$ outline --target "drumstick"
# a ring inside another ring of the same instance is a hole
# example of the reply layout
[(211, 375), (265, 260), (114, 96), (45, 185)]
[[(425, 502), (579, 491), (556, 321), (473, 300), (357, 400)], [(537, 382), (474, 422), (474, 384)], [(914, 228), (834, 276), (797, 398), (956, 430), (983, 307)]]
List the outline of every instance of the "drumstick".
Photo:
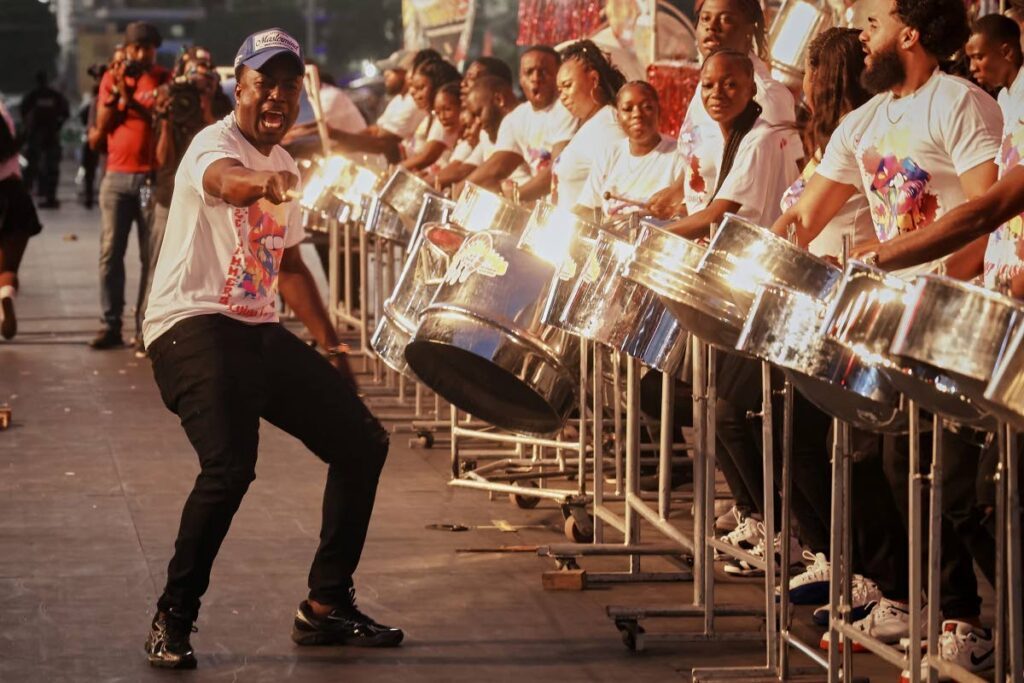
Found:
[(323, 153), (326, 157), (330, 152), (330, 144), (329, 133), (323, 113), (322, 104), (320, 100), (320, 79), (318, 66), (314, 64), (306, 64), (303, 80), (307, 95), (311, 105), (321, 140)]
[(645, 202), (634, 200), (614, 194), (607, 190), (602, 197), (606, 200), (614, 200), (631, 206), (642, 207), (646, 207), (647, 203)]

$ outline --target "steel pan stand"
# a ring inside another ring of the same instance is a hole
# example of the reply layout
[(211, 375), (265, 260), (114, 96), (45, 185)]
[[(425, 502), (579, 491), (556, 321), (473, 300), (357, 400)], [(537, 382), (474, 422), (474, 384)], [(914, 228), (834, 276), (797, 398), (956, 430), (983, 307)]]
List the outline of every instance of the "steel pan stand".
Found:
[[(715, 350), (693, 337), (693, 392), (695, 431), (697, 438), (695, 473), (694, 595), (692, 604), (665, 608), (644, 608), (609, 606), (606, 612), (620, 631), (627, 646), (635, 650), (642, 649), (644, 641), (661, 640), (676, 642), (743, 641), (766, 641), (766, 664), (762, 666), (725, 668), (692, 669), (693, 681), (714, 680), (727, 681), (776, 678), (777, 640), (774, 588), (775, 561), (763, 562), (714, 538), (715, 444), (715, 403), (717, 399)], [(765, 570), (765, 611), (741, 606), (717, 605), (715, 599), (713, 552), (716, 547)], [(703, 620), (702, 632), (654, 636), (646, 634), (638, 622), (648, 618), (699, 618)], [(766, 506), (765, 522), (774, 556), (774, 528), (772, 440), (768, 437), (764, 459)], [(743, 616), (766, 617), (766, 635), (756, 631), (721, 632), (715, 629), (715, 616)], [(766, 433), (771, 434), (771, 403), (769, 366), (762, 366), (764, 411), (762, 416)]]

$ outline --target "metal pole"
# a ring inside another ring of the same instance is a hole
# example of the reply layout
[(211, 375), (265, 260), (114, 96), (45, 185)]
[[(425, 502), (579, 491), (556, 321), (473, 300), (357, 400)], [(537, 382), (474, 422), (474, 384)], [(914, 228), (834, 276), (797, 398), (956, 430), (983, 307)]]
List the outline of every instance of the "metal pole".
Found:
[(662, 373), (661, 416), (659, 454), (659, 487), (658, 510), (660, 519), (667, 522), (671, 509), (672, 448), (674, 437), (673, 431), (674, 425), (673, 415), (675, 398), (674, 393), (674, 377), (667, 373)]
[[(780, 568), (780, 592), (779, 613), (780, 632), (787, 634), (790, 626), (790, 610), (789, 589), (790, 571), (788, 559), (790, 551), (791, 523), (792, 460), (793, 444), (793, 388), (788, 379), (784, 381), (783, 400), (783, 436), (782, 441), (781, 532), (782, 536), (781, 555), (784, 559)], [(780, 680), (787, 680), (789, 673), (788, 641), (784, 638), (779, 638), (779, 646), (778, 675)]]
[(837, 627), (840, 620), (848, 622), (849, 612), (840, 610), (840, 578), (845, 562), (842, 552), (845, 527), (842, 513), (843, 509), (843, 498), (846, 493), (843, 462), (845, 455), (842, 448), (841, 421), (833, 418), (832, 429), (832, 456), (831, 463), (832, 489), (830, 535), (830, 547), (831, 569), (829, 588), (829, 618), (828, 677), (829, 683), (837, 683), (841, 680), (849, 680), (849, 672), (842, 670), (844, 664), (840, 658), (840, 633)]
[[(626, 356), (626, 447), (625, 470), (626, 482), (625, 487), (627, 494), (639, 495), (639, 395), (638, 363), (634, 358)], [(640, 541), (640, 519), (634, 507), (627, 504), (625, 510), (626, 531), (625, 545), (637, 545)], [(630, 572), (640, 572), (640, 556), (630, 555)]]
[(996, 496), (995, 524), (996, 544), (996, 582), (995, 586), (996, 606), (994, 635), (995, 660), (994, 665), (995, 681), (1006, 681), (1007, 635), (1006, 631), (1007, 621), (1007, 595), (1008, 591), (1007, 578), (1007, 559), (1006, 545), (1009, 519), (1007, 511), (1006, 469), (1009, 455), (1011, 434), (1005, 425), (1000, 425), (997, 435), (998, 459), (995, 476)]
[(1007, 477), (1007, 510), (1008, 518), (1006, 523), (1008, 539), (1007, 546), (1008, 603), (1008, 623), (1011, 676), (1013, 683), (1019, 683), (1024, 677), (1024, 616), (1022, 610), (1021, 567), (1021, 528), (1019, 486), (1019, 452), (1016, 446), (1016, 434), (1008, 427), (1008, 453), (1006, 473)]
[(706, 540), (714, 537), (714, 523), (716, 467), (717, 401), (717, 350), (711, 346), (707, 346), (707, 367), (706, 435), (707, 439), (706, 450), (705, 488), (706, 486), (704, 529), (705, 536), (704, 553), (705, 607), (704, 630), (707, 635), (713, 634), (715, 629), (715, 596), (714, 549)]
[(706, 346), (695, 336), (691, 336), (692, 352), (692, 398), (695, 447), (694, 462), (694, 542), (696, 550), (694, 554), (694, 572), (693, 605), (698, 606), (706, 605), (706, 587), (704, 574), (706, 549), (705, 522), (708, 512), (708, 494), (706, 481), (708, 476), (706, 467), (707, 447), (706, 433), (707, 417)]
[[(941, 531), (942, 523), (942, 468), (943, 446), (943, 419), (938, 415), (933, 416), (932, 460), (929, 481), (930, 488), (929, 541), (928, 563), (927, 652), (929, 661), (940, 657), (938, 646), (940, 623)], [(929, 665), (927, 672), (928, 683), (938, 683), (938, 671)], [(911, 619), (916, 616), (912, 612)], [(911, 641), (912, 649), (915, 641)]]
[[(771, 366), (769, 362), (762, 362), (761, 367), (762, 390), (763, 486), (763, 510), (765, 534), (765, 603), (767, 667), (772, 670), (776, 668), (778, 650), (776, 641), (778, 629), (774, 589), (775, 585), (776, 569), (774, 560), (775, 552), (775, 522), (774, 499), (775, 490), (774, 475), (774, 446)], [(787, 563), (789, 558), (782, 557), (780, 562)]]
[(593, 450), (594, 472), (593, 498), (594, 516), (594, 540), (595, 544), (603, 543), (604, 521), (597, 511), (603, 506), (604, 484), (604, 464), (603, 441), (604, 430), (603, 417), (603, 366), (604, 354), (603, 349), (595, 343), (594, 348), (593, 377)]
[(921, 640), (922, 585), (921, 568), (922, 545), (920, 508), (922, 488), (922, 480), (920, 470), (920, 433), (919, 412), (916, 402), (908, 401), (909, 408), (908, 485), (908, 533), (910, 550), (909, 557), (909, 607), (910, 613), (909, 642), (909, 664), (908, 668), (911, 673), (911, 680), (918, 680), (921, 672), (922, 655), (920, 646)]

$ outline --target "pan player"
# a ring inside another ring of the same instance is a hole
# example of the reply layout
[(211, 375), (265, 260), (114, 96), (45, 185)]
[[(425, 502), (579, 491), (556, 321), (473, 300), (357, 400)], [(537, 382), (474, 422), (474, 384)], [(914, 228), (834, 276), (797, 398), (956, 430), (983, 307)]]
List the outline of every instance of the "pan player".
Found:
[[(215, 558), (241, 500), (254, 478), (260, 417), (295, 436), (328, 465), (319, 545), (308, 577), (309, 593), (295, 614), (291, 638), (300, 645), (394, 646), (402, 642), (403, 631), (377, 623), (356, 607), (352, 578), (363, 548), (379, 477), (388, 452), (388, 434), (359, 398), (344, 353), (298, 247), (304, 236), (292, 190), (299, 179), (295, 163), (278, 143), (296, 119), (304, 66), (298, 41), (277, 28), (248, 36), (236, 55), (236, 105), (233, 114), (199, 132), (187, 149), (179, 168), (143, 332), (164, 405), (177, 414), (199, 458), (200, 472), (184, 506), (173, 555), (145, 646), (151, 666), (175, 669), (195, 668), (197, 662), (189, 641)], [(321, 356), (278, 323), (276, 304), (278, 291), (329, 355)]]
[[(862, 191), (870, 204), (875, 233), (882, 244), (864, 256), (869, 262), (877, 261), (875, 254), (886, 249), (886, 243), (907, 234), (926, 241), (935, 233), (934, 222), (967, 201), (972, 206), (996, 180), (1002, 116), (996, 103), (979, 87), (941, 72), (938, 64), (964, 46), (970, 32), (963, 4), (956, 0), (867, 0), (866, 27), (859, 37), (867, 55), (862, 82), (876, 96), (846, 116), (832, 136), (819, 165), (799, 200), (772, 227), (782, 235), (792, 226), (801, 245), (810, 243), (852, 195)], [(973, 670), (985, 665), (992, 647), (991, 633), (979, 625), (980, 605), (971, 555), (949, 523), (954, 511), (975, 506), (973, 479), (963, 474), (976, 470), (979, 454), (975, 433), (963, 428), (943, 432), (946, 469), (944, 481), (942, 598), (944, 654)], [(888, 595), (854, 626), (885, 642), (895, 643), (908, 635), (909, 615), (904, 596)], [(980, 274), (985, 242), (975, 241), (952, 255), (899, 271), (902, 276), (938, 271), (963, 280)], [(907, 438), (887, 438), (884, 453), (887, 478), (899, 504), (906, 506)]]

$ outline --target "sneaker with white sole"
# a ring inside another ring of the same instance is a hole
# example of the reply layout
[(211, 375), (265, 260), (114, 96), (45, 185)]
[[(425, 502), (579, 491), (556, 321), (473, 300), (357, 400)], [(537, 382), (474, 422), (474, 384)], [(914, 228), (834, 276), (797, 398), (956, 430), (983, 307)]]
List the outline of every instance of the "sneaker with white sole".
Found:
[[(852, 579), (851, 586), (851, 622), (859, 621), (867, 615), (872, 605), (882, 600), (882, 593), (875, 582), (859, 574), (855, 574)], [(831, 605), (827, 604), (814, 610), (812, 617), (814, 623), (820, 626), (827, 627), (829, 622), (829, 609)]]
[[(753, 517), (749, 516), (742, 519), (734, 530), (718, 538), (722, 542), (734, 546), (740, 549), (750, 551), (763, 540), (763, 524)], [(716, 549), (714, 555), (715, 559), (729, 559), (728, 555)]]
[[(957, 620), (944, 620), (938, 642), (939, 657), (946, 662), (957, 665), (974, 674), (990, 671), (994, 668), (994, 643), (991, 629), (978, 628), (968, 623)], [(909, 671), (905, 670), (901, 674), (901, 683), (907, 683), (910, 679)], [(952, 681), (952, 678), (939, 674), (938, 681)], [(922, 679), (927, 679), (927, 669), (922, 667)]]
[(714, 525), (715, 532), (721, 535), (728, 534), (737, 528), (749, 515), (741, 512), (734, 504), (729, 510), (716, 518)]
[[(860, 632), (885, 644), (897, 644), (903, 638), (907, 637), (909, 633), (909, 613), (907, 604), (883, 598), (869, 606), (870, 610), (865, 617), (852, 623), (852, 627)], [(825, 632), (820, 640), (819, 647), (824, 650), (828, 650), (830, 639), (830, 632)], [(868, 650), (858, 643), (853, 643), (853, 652), (864, 652)]]
[(829, 600), (830, 562), (825, 554), (804, 551), (803, 558), (809, 562), (804, 572), (791, 578), (789, 583), (790, 597), (790, 602), (795, 605), (818, 605)]
[[(723, 568), (724, 572), (732, 576), (743, 577), (757, 577), (763, 576), (765, 571), (741, 559), (734, 559), (727, 562)], [(764, 558), (766, 550), (764, 523), (757, 522), (758, 533), (761, 539), (756, 546), (749, 551), (751, 555), (759, 559)], [(796, 537), (790, 537), (790, 553), (789, 562), (791, 566), (800, 564), (804, 551)], [(773, 546), (776, 568), (780, 567), (782, 540), (781, 533), (775, 535)]]

